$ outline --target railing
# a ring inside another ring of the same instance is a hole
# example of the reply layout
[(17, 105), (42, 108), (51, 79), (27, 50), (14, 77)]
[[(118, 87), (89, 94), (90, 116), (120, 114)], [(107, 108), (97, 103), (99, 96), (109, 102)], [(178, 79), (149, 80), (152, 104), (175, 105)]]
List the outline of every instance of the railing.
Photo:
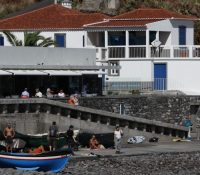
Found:
[(135, 47), (129, 47), (129, 57), (132, 58), (145, 58), (146, 56), (146, 47), (144, 46), (140, 47), (142, 46), (139, 46)]
[(177, 59), (187, 58), (190, 59), (195, 59), (200, 58), (200, 46), (190, 45), (192, 46), (184, 45), (186, 46), (181, 45), (177, 45), (171, 46), (165, 45), (167, 46), (161, 45), (162, 46), (156, 48), (151, 46), (139, 45), (135, 46), (110, 46), (107, 48), (97, 48), (97, 56), (98, 60), (102, 60), (117, 59), (133, 59), (142, 58), (151, 59), (158, 58)]
[(152, 91), (153, 89), (153, 82), (151, 81), (142, 82), (136, 81), (131, 81), (127, 82), (125, 81), (117, 81), (119, 82), (115, 81), (117, 82), (105, 82), (104, 89), (103, 87), (104, 91), (131, 91), (135, 90), (142, 91)]
[(125, 47), (108, 47), (108, 54), (109, 58), (125, 58)]
[[(137, 90), (138, 91), (154, 91), (158, 90), (159, 91), (163, 91), (167, 89), (167, 79), (165, 78), (155, 78), (154, 81), (116, 81), (108, 82), (110, 81), (105, 82), (104, 88), (103, 86), (104, 91), (129, 91), (129, 92)], [(170, 83), (172, 83), (171, 81)]]

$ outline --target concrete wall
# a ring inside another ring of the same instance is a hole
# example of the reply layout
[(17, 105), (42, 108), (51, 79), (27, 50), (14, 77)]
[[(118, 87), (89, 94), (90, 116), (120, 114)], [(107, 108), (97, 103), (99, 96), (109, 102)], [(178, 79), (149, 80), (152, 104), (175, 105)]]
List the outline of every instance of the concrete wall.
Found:
[[(0, 130), (3, 130), (6, 126), (7, 123), (11, 123), (11, 124), (17, 132), (19, 132), (25, 134), (32, 134), (47, 133), (50, 125), (52, 124), (52, 121), (56, 121), (58, 128), (59, 126), (59, 131), (64, 132), (62, 131), (67, 131), (70, 125), (73, 125), (75, 130), (76, 129), (80, 130), (80, 132), (99, 133), (113, 133), (115, 128), (115, 126), (104, 125), (99, 123), (91, 122), (86, 121), (77, 119), (60, 116), (49, 114), (18, 114), (12, 115), (14, 114), (11, 114), (7, 115), (1, 115), (0, 120)], [(147, 141), (149, 140), (147, 138), (155, 137), (159, 137), (161, 141), (171, 140), (171, 137), (154, 133), (146, 132), (141, 131), (133, 129), (123, 128), (124, 134), (123, 142), (126, 143), (127, 139), (135, 135), (142, 135), (146, 137)]]
[(60, 66), (69, 65), (78, 65), (76, 66), (83, 65), (88, 66), (92, 65), (96, 65), (96, 51), (95, 49), (67, 48), (57, 48), (37, 47), (0, 47), (0, 54), (1, 52), (0, 61), (0, 65), (36, 65), (40, 64), (47, 65), (62, 65)]

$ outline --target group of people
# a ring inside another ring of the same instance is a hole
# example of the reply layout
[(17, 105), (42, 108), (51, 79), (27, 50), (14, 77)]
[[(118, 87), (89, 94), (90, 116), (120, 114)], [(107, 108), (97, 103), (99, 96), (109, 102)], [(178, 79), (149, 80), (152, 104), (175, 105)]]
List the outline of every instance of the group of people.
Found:
[[(21, 98), (26, 99), (30, 97), (30, 93), (29, 93), (27, 88), (25, 88), (23, 92), (21, 94)], [(36, 88), (35, 91), (35, 96), (34, 97), (42, 98), (43, 96), (42, 92), (38, 89), (40, 88)]]
[[(57, 146), (58, 128), (55, 121), (53, 121), (51, 126), (49, 127), (48, 136), (49, 150), (51, 151), (55, 150)], [(11, 127), (11, 123), (8, 123), (3, 133), (5, 138), (6, 147), (6, 151), (9, 152), (9, 151), (12, 152), (13, 146), (13, 139), (15, 135), (15, 132), (12, 126)], [(75, 144), (76, 141), (74, 137), (74, 129), (73, 125), (70, 125), (69, 128), (66, 133), (66, 138), (68, 149), (72, 150), (71, 151), (72, 156), (75, 153), (73, 152), (76, 142)], [(114, 140), (115, 144), (116, 154), (120, 153), (121, 147), (121, 143), (123, 135), (123, 133), (122, 128), (121, 130), (119, 126), (116, 126), (116, 128), (114, 132)], [(91, 139), (89, 141), (89, 145), (90, 149), (105, 149), (105, 148), (97, 139), (95, 135), (92, 135)], [(44, 152), (44, 146), (40, 145), (38, 148), (32, 149), (29, 150), (29, 153), (39, 153)]]
[[(59, 94), (54, 94), (54, 92), (49, 88), (47, 88), (46, 95), (47, 98), (51, 98), (55, 97), (62, 98), (68, 97), (68, 95), (66, 95), (62, 89), (57, 93)], [(76, 93), (72, 95), (71, 94), (68, 100), (67, 98), (67, 103), (71, 105), (79, 105), (78, 94)], [(25, 88), (21, 95), (21, 98), (26, 99), (30, 97), (30, 95), (27, 88)], [(40, 98), (44, 97), (44, 96), (40, 90), (38, 89), (40, 88), (36, 88), (35, 91), (36, 91), (34, 97), (36, 97)]]
[[(48, 138), (49, 146), (49, 150), (51, 151), (56, 149), (57, 142), (58, 132), (58, 126), (57, 126), (55, 121), (53, 121), (51, 126), (49, 127)], [(74, 154), (73, 151), (75, 144), (74, 134), (74, 130), (72, 129), (74, 129), (73, 125), (70, 125), (69, 128), (66, 133), (66, 138), (68, 149), (70, 149), (72, 154)]]

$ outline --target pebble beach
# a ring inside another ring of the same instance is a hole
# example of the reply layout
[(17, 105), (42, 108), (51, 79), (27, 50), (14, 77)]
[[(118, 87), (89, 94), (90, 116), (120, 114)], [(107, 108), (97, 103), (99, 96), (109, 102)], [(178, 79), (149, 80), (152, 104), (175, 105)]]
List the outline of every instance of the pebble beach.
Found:
[[(108, 158), (103, 158), (83, 159), (77, 160), (79, 159), (72, 159), (65, 169), (61, 172), (56, 175), (135, 175), (133, 174), (140, 175), (199, 175), (200, 169), (200, 152), (183, 152), (181, 153), (163, 153), (142, 155), (132, 156), (120, 156)], [(0, 174), (9, 175), (13, 174), (14, 175), (52, 175), (55, 173), (41, 172), (29, 171), (25, 171), (10, 169), (0, 169)]]

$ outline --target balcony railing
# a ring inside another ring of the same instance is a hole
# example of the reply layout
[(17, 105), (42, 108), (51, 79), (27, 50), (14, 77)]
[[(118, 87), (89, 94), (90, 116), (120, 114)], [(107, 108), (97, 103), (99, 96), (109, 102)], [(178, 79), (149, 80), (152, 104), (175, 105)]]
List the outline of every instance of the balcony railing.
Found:
[(138, 59), (136, 58), (142, 59), (140, 58), (153, 59), (157, 58), (165, 59), (163, 58), (172, 59), (179, 59), (185, 58), (192, 59), (196, 59), (200, 58), (200, 46), (193, 45), (187, 46), (189, 45), (182, 46), (184, 45), (168, 46), (161, 46), (156, 48), (151, 46), (139, 45), (135, 46), (110, 46), (106, 48), (97, 48), (97, 56), (98, 60), (102, 60), (117, 59)]

